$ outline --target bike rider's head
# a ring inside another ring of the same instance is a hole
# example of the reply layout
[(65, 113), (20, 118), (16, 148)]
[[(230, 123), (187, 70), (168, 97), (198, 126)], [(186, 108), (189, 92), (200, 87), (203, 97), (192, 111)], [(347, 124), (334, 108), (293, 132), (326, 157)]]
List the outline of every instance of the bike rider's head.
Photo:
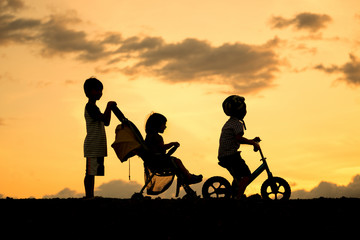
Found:
[[(246, 108), (245, 99), (244, 97), (236, 95), (231, 95), (225, 99), (222, 105), (224, 112), (227, 116), (230, 116), (238, 118), (240, 120), (244, 123), (243, 119), (245, 116), (247, 112)], [(246, 130), (245, 123), (244, 125), (244, 126)]]

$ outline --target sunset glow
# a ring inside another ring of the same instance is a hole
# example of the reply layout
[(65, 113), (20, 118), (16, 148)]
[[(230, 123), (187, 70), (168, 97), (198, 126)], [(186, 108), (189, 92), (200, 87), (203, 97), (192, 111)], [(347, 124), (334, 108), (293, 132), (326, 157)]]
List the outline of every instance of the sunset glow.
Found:
[[(192, 172), (203, 175), (205, 179), (217, 175), (231, 179), (231, 175), (217, 164), (218, 144), (221, 128), (227, 119), (221, 108), (222, 101), (230, 94), (245, 96), (248, 113), (245, 118), (247, 129), (245, 137), (252, 138), (258, 136), (262, 139), (261, 145), (273, 173), (287, 180), (298, 197), (315, 197), (302, 192), (308, 192), (324, 181), (333, 189), (343, 185), (347, 196), (360, 197), (360, 147), (360, 6), (358, 0), (306, 0), (206, 1), (80, 0), (73, 1), (65, 0), (0, 0), (0, 170), (0, 197), (15, 197), (19, 198), (53, 196), (65, 189), (69, 196), (83, 196), (83, 180), (85, 172), (85, 159), (83, 155), (83, 144), (86, 132), (84, 110), (87, 99), (83, 91), (84, 80), (95, 75), (104, 85), (103, 96), (97, 104), (103, 112), (108, 101), (115, 101), (127, 118), (134, 122), (143, 134), (146, 118), (152, 112), (160, 112), (168, 118), (167, 128), (163, 136), (166, 142), (178, 141), (181, 145), (174, 155), (181, 159)], [(135, 156), (131, 161), (131, 181), (129, 181), (128, 163), (120, 163), (110, 146), (114, 139), (114, 131), (119, 122), (113, 114), (110, 126), (106, 128), (109, 153), (105, 160), (105, 177), (96, 177), (95, 188), (105, 196), (131, 197), (128, 188), (144, 184), (142, 161)], [(248, 146), (241, 146), (242, 155), (252, 171), (260, 165), (260, 156)], [(248, 187), (246, 194), (258, 193), (265, 174)], [(321, 194), (338, 197), (335, 193), (323, 191), (318, 187)]]

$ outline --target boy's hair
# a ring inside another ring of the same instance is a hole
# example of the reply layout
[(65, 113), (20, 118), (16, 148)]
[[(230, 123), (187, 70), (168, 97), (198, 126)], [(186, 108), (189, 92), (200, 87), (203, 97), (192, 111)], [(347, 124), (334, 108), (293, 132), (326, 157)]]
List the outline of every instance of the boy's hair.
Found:
[(166, 123), (167, 121), (166, 117), (161, 114), (157, 113), (152, 113), (149, 117), (146, 122), (145, 130), (147, 134), (150, 133), (155, 133), (159, 132), (161, 125)]
[(86, 96), (88, 96), (88, 94), (91, 90), (95, 89), (96, 90), (101, 90), (103, 89), (103, 85), (97, 78), (93, 77), (92, 77), (88, 79), (87, 79), (84, 84), (84, 91)]

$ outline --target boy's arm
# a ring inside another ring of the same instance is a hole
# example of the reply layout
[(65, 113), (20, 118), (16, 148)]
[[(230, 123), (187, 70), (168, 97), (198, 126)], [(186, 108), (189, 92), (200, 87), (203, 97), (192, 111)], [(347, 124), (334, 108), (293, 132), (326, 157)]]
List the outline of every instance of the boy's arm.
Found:
[(258, 143), (259, 142), (257, 142), (253, 139), (248, 139), (244, 137), (240, 134), (236, 135), (236, 137), (237, 141), (241, 144), (245, 144), (254, 146), (254, 149), (259, 149), (260, 147)]
[(115, 105), (116, 107), (116, 102), (112, 101), (109, 101), (105, 110), (101, 117), (101, 121), (103, 121), (105, 126), (109, 126), (111, 118), (111, 110)]
[(87, 111), (92, 118), (97, 121), (101, 121), (104, 122), (104, 125), (107, 126), (109, 125), (111, 117), (111, 110), (113, 106), (116, 106), (116, 102), (109, 102), (104, 113), (105, 114), (102, 114), (97, 106), (93, 104), (87, 104), (86, 108), (87, 110)]

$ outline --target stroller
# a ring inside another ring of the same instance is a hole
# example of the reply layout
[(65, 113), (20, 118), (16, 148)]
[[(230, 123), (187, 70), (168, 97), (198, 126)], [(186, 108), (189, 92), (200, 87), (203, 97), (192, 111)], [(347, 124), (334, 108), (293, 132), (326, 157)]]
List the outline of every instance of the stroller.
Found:
[[(139, 193), (135, 193), (132, 195), (132, 199), (140, 199), (144, 198), (143, 193), (146, 188), (148, 195), (157, 195), (166, 191), (171, 185), (177, 172), (176, 165), (168, 164), (167, 160), (162, 162), (160, 158), (169, 157), (176, 151), (177, 147), (171, 148), (166, 154), (166, 156), (162, 156), (151, 152), (146, 145), (144, 140), (138, 128), (129, 120), (123, 114), (118, 107), (114, 107), (112, 110), (116, 117), (120, 120), (121, 124), (117, 126), (115, 131), (116, 135), (114, 143), (111, 145), (120, 161), (123, 162), (136, 155), (142, 159), (144, 163), (144, 171), (145, 183)], [(197, 198), (196, 192), (187, 184), (184, 183), (182, 179), (177, 177), (176, 197), (179, 197), (180, 187), (184, 188), (186, 194), (183, 198), (188, 199)], [(167, 164), (163, 163), (167, 161)]]

